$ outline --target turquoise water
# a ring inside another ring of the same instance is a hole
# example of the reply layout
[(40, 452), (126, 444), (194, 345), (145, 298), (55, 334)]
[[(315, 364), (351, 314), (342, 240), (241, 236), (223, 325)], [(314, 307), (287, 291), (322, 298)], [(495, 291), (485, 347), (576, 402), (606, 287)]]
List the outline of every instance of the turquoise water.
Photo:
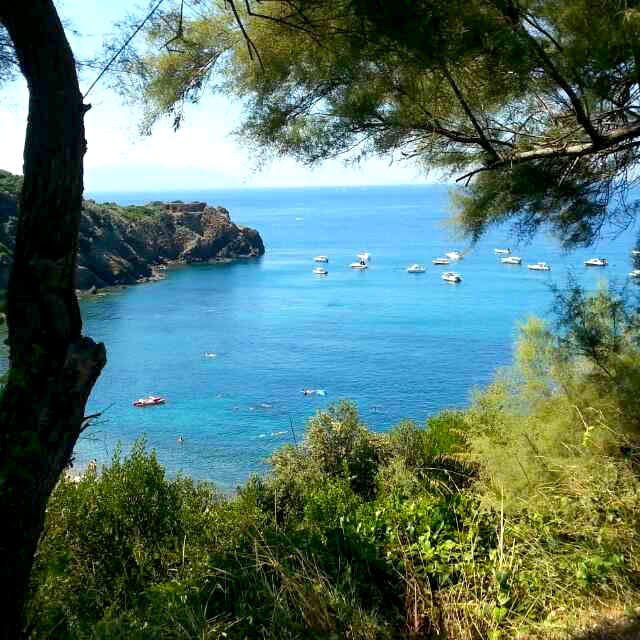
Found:
[[(107, 344), (109, 362), (90, 399), (88, 412), (103, 411), (103, 417), (77, 445), (76, 459), (80, 467), (92, 458), (107, 462), (119, 440), (126, 447), (143, 433), (169, 471), (181, 470), (229, 489), (264, 467), (262, 462), (275, 448), (293, 439), (290, 422), (300, 438), (307, 418), (318, 409), (345, 397), (356, 401), (364, 419), (373, 429), (384, 430), (405, 417), (420, 421), (440, 409), (466, 405), (473, 387), (489, 383), (497, 367), (510, 364), (517, 324), (532, 313), (548, 316), (552, 299), (548, 283), (563, 284), (569, 269), (590, 288), (603, 276), (623, 282), (631, 266), (629, 255), (635, 233), (629, 230), (615, 238), (606, 238), (594, 249), (566, 254), (545, 234), (514, 252), (523, 257), (523, 263), (545, 260), (553, 266), (551, 274), (500, 264), (493, 247), (516, 245), (506, 230), (494, 230), (454, 267), (464, 277), (461, 285), (448, 285), (439, 278), (444, 268), (431, 266), (431, 259), (449, 250), (466, 248), (443, 224), (448, 212), (447, 190), (442, 187), (341, 188), (130, 194), (88, 194), (94, 198), (127, 204), (159, 199), (203, 200), (229, 208), (233, 220), (259, 229), (267, 252), (262, 259), (225, 264), (171, 268), (165, 281), (126, 288), (81, 302), (86, 334)], [(132, 408), (132, 400), (149, 393), (166, 396), (167, 405), (143, 409)], [(372, 253), (370, 268), (362, 273), (347, 268), (361, 249)], [(329, 255), (328, 277), (312, 276), (314, 255)], [(609, 268), (587, 270), (581, 261), (595, 255), (609, 257)], [(425, 274), (407, 274), (406, 267), (413, 262), (426, 263)], [(302, 388), (325, 389), (326, 396), (304, 396)]]

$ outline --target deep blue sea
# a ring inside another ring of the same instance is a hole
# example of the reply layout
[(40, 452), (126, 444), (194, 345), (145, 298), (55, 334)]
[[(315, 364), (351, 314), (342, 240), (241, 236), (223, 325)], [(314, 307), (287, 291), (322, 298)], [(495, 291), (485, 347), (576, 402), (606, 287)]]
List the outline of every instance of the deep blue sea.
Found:
[[(90, 459), (107, 462), (119, 441), (126, 448), (143, 433), (169, 472), (181, 471), (230, 489), (264, 467), (263, 461), (276, 448), (293, 439), (290, 422), (301, 439), (306, 420), (317, 410), (345, 397), (356, 401), (364, 421), (374, 430), (385, 430), (405, 417), (421, 422), (442, 408), (465, 406), (473, 389), (490, 382), (497, 368), (510, 364), (518, 327), (531, 313), (549, 317), (552, 300), (549, 283), (563, 284), (569, 271), (590, 288), (603, 278), (624, 283), (631, 266), (630, 255), (635, 231), (605, 238), (594, 248), (566, 254), (552, 238), (541, 234), (531, 244), (518, 247), (506, 228), (491, 231), (454, 268), (464, 277), (459, 285), (446, 284), (430, 260), (450, 250), (469, 248), (445, 225), (449, 208), (446, 186), (396, 186), (390, 187), (278, 189), (86, 194), (100, 201), (137, 204), (160, 199), (204, 200), (228, 208), (234, 221), (259, 229), (267, 249), (264, 258), (227, 264), (170, 268), (165, 281), (120, 289), (81, 302), (86, 334), (107, 344), (109, 361), (90, 398), (88, 413), (103, 411), (103, 418), (86, 432), (76, 448), (76, 465), (81, 467)], [(510, 245), (523, 259), (523, 267), (502, 265), (492, 248)], [(166, 396), (167, 405), (143, 409), (132, 408), (132, 400), (149, 393)], [(371, 252), (370, 268), (363, 273), (347, 268), (360, 250)], [(328, 255), (327, 277), (312, 276), (314, 255)], [(584, 258), (607, 256), (610, 267), (585, 269)], [(542, 260), (553, 265), (550, 273), (528, 271), (526, 263)], [(407, 274), (406, 267), (415, 261), (428, 266), (425, 274)], [(326, 396), (303, 396), (302, 388), (324, 389)]]

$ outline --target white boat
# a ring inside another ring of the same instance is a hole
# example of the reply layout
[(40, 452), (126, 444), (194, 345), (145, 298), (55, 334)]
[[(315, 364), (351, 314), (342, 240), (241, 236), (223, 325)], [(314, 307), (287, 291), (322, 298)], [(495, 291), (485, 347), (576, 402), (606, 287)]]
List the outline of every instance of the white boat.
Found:
[(603, 267), (608, 265), (608, 263), (607, 259), (603, 258), (591, 258), (591, 259), (584, 261), (584, 265), (587, 266), (592, 266)]
[(357, 256), (361, 261), (368, 261), (370, 258), (370, 253), (366, 252), (361, 252), (363, 253), (358, 253)]
[(364, 260), (360, 260), (359, 262), (355, 262), (350, 264), (350, 268), (359, 270), (363, 270), (368, 268), (368, 266)]
[(457, 283), (461, 282), (461, 277), (458, 273), (452, 272), (446, 272), (441, 275), (442, 279), (448, 282)]
[(494, 251), (494, 253), (499, 254), (509, 254), (511, 253), (511, 249), (509, 248), (495, 248)]
[(452, 251), (444, 254), (451, 260), (459, 260), (463, 258), (463, 254), (461, 252), (457, 251)]
[(539, 262), (532, 264), (528, 265), (528, 269), (533, 270), (546, 271), (550, 271), (551, 267), (545, 262)]
[(635, 256), (640, 255), (640, 250), (632, 250), (631, 254)]
[(317, 267), (313, 269), (312, 273), (318, 275), (327, 275), (328, 273), (328, 271), (322, 267)]
[(501, 258), (501, 262), (503, 263), (520, 265), (522, 261), (522, 257), (513, 256), (509, 256), (507, 257)]
[(415, 263), (407, 268), (407, 272), (412, 273), (423, 273), (426, 271), (425, 267), (419, 264)]
[(629, 277), (636, 278), (640, 278), (640, 269), (634, 269), (629, 273)]
[(314, 258), (314, 261), (317, 262), (328, 263), (329, 260), (327, 256), (319, 255)]
[(437, 258), (432, 260), (432, 264), (437, 265), (448, 265), (450, 261), (449, 260), (448, 258)]

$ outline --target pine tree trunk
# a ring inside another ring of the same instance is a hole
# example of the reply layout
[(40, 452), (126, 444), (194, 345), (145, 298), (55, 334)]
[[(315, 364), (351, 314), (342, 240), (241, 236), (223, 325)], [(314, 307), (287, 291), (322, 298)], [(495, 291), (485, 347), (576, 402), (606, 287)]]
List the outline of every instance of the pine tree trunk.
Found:
[(77, 242), (83, 187), (83, 157), (86, 148), (83, 119), (86, 110), (80, 94), (73, 56), (52, 0), (0, 0), (0, 19), (12, 39), (21, 68), (29, 87), (29, 114), (24, 154), (24, 182), (19, 205), (19, 217), (13, 266), (7, 291), (10, 364), (8, 379), (0, 401), (0, 582), (4, 586), (0, 604), (0, 639), (21, 637), (23, 626), (23, 611), (34, 556), (43, 525), (47, 500), (70, 457), (82, 427), (86, 400), (106, 361), (104, 346), (81, 336), (82, 325), (74, 287)]

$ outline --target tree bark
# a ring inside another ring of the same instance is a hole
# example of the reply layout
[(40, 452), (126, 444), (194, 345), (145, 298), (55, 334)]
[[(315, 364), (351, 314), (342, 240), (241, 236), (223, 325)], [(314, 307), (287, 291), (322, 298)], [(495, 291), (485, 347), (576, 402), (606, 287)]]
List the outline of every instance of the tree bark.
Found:
[(29, 112), (24, 154), (24, 182), (19, 204), (19, 217), (13, 266), (7, 291), (10, 367), (0, 406), (0, 581), (6, 587), (0, 602), (0, 639), (20, 637), (24, 630), (23, 610), (29, 587), (29, 576), (43, 525), (48, 498), (70, 458), (82, 428), (86, 400), (106, 361), (105, 347), (81, 336), (82, 323), (74, 287), (77, 241), (83, 190), (83, 158), (86, 148), (83, 119), (86, 110), (79, 88), (74, 59), (52, 0), (0, 0), (0, 19), (12, 39), (21, 68), (29, 87)]

